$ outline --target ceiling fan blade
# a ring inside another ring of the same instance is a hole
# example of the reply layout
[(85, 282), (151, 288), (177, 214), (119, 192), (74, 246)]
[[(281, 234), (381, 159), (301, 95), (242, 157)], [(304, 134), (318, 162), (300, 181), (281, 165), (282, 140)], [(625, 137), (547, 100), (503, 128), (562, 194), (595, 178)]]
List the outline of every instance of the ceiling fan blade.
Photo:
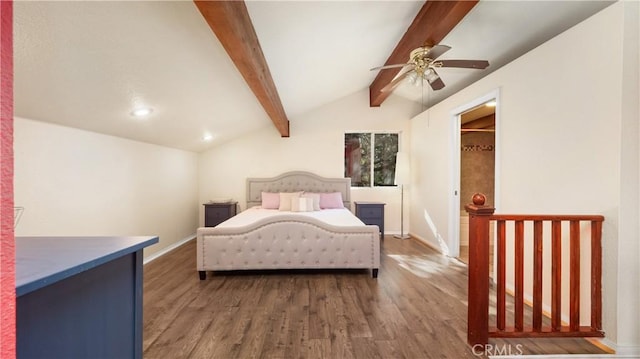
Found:
[(434, 91), (442, 89), (445, 85), (443, 81), (442, 81), (440, 77), (435, 70), (431, 69), (433, 73), (428, 80), (429, 84)]
[(485, 60), (439, 60), (438, 62), (442, 64), (441, 68), (442, 67), (463, 68), (484, 69), (489, 66), (489, 62)]
[(393, 91), (402, 81), (414, 70), (410, 70), (403, 73), (398, 76), (388, 84), (380, 90), (382, 91), (380, 92), (388, 92)]
[(434, 60), (436, 59), (446, 52), (451, 49), (451, 47), (444, 45), (434, 45), (425, 55), (425, 57)]
[(371, 68), (370, 71), (386, 69), (402, 67), (409, 65), (412, 65), (412, 63), (407, 63), (403, 64), (397, 64), (387, 65)]

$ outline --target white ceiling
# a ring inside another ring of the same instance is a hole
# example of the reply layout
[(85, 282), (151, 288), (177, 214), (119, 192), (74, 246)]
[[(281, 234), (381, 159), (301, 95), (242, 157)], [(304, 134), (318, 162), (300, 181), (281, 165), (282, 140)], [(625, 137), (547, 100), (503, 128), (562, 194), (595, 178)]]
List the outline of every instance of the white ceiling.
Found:
[(447, 87), (438, 91), (425, 91), (424, 96), (421, 90), (405, 81), (395, 93), (416, 101), (423, 101), (431, 105), (439, 102), (552, 38), (613, 3), (609, 1), (487, 1), (481, 0), (463, 20), (440, 42), (453, 48), (441, 57), (441, 59), (470, 59), (489, 60), (490, 65), (486, 70), (454, 69), (442, 69), (437, 71)]
[[(155, 144), (199, 152), (209, 147), (265, 126), (272, 127), (273, 137), (279, 134), (193, 3), (189, 1), (57, 2), (19, 2), (14, 3), (15, 109), (16, 116), (45, 121)], [(410, 1), (249, 1), (247, 6), (285, 110), (292, 123), (308, 111), (368, 87), (376, 75), (368, 69), (383, 64), (423, 3)], [(443, 69), (439, 73), (448, 87), (438, 92), (428, 92), (429, 102), (436, 102), (484, 76), (601, 9), (609, 3), (592, 1), (525, 1), (503, 2), (481, 1), (442, 42), (454, 48), (441, 58), (487, 59), (492, 64), (486, 71)], [(403, 84), (394, 94), (421, 102), (421, 90)], [(150, 106), (155, 110), (147, 119), (135, 119), (129, 113), (140, 105)], [(212, 143), (201, 140), (204, 133), (215, 135)]]

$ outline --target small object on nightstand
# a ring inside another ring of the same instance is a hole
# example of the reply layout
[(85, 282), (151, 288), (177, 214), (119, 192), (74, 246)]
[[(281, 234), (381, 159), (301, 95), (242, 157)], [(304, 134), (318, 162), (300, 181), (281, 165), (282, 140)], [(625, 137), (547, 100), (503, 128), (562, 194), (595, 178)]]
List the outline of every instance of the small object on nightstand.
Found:
[(236, 215), (237, 211), (237, 202), (233, 201), (222, 203), (218, 203), (212, 202), (203, 204), (205, 208), (204, 217), (205, 227), (213, 227)]
[(384, 238), (384, 206), (387, 204), (380, 202), (364, 202), (356, 201), (355, 206), (356, 216), (367, 225), (377, 225), (380, 230), (381, 238)]

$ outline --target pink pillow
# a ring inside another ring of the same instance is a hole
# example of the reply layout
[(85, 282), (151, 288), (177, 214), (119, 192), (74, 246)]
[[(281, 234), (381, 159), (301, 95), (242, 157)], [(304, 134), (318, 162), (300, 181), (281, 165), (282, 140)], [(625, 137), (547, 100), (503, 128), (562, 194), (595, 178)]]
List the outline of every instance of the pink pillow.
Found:
[(320, 193), (320, 208), (324, 209), (328, 209), (345, 208), (342, 200), (341, 192), (334, 192), (332, 193)]
[(261, 207), (264, 209), (279, 209), (280, 201), (280, 197), (279, 193), (262, 192), (262, 202)]

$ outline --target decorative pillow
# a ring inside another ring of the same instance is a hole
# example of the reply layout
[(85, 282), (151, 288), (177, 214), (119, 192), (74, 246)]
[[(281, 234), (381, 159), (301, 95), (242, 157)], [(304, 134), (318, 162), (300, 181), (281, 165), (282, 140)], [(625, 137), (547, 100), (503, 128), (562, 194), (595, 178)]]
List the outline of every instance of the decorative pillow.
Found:
[(279, 209), (280, 203), (280, 197), (279, 193), (262, 192), (261, 195), (262, 200), (261, 207), (265, 209)]
[(302, 192), (298, 192), (284, 193), (280, 192), (282, 193), (279, 193), (279, 208), (277, 208), (281, 211), (291, 211), (291, 200), (294, 198), (299, 198)]
[(300, 197), (296, 198), (292, 198), (291, 201), (291, 211), (296, 212), (304, 212), (313, 211), (313, 199), (311, 198), (307, 198)]
[(335, 192), (331, 193), (320, 193), (320, 209), (328, 209), (345, 208), (342, 200), (341, 192)]
[(302, 198), (308, 198), (312, 199), (313, 203), (313, 211), (318, 211), (321, 209), (320, 206), (320, 193), (304, 192), (301, 195)]

